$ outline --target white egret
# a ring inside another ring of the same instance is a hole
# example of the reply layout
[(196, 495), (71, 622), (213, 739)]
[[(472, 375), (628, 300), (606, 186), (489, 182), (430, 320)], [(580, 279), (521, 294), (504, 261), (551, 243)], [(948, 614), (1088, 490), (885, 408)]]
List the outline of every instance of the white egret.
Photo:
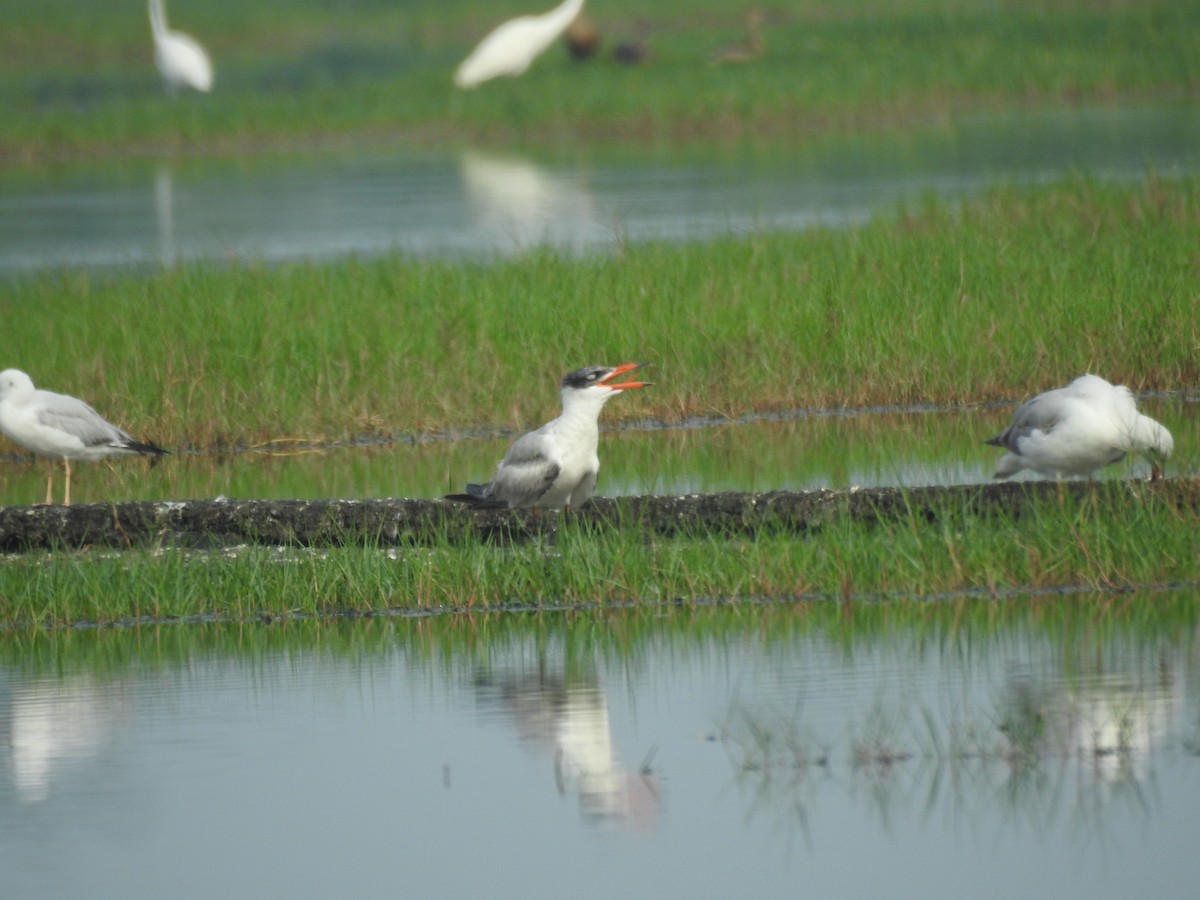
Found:
[(1174, 450), (1174, 439), (1163, 425), (1139, 412), (1131, 392), (1126, 386), (1115, 386), (1095, 375), (1083, 375), (1065, 387), (1045, 392), (1020, 405), (1011, 424), (1003, 433), (985, 442), (1009, 451), (999, 460), (995, 477), (1006, 478), (1026, 469), (1052, 477), (1090, 476), (1103, 467), (1119, 461), (1131, 452), (1146, 456), (1151, 464), (1151, 480), (1161, 477), (1163, 464)]
[(204, 48), (192, 37), (168, 28), (162, 0), (149, 0), (149, 16), (153, 33), (155, 61), (168, 93), (173, 96), (179, 87), (189, 88), (202, 92), (209, 92), (213, 83), (213, 70), (211, 62)]
[(51, 505), (54, 460), (61, 459), (65, 470), (64, 506), (70, 506), (71, 459), (97, 460), (115, 456), (139, 454), (158, 456), (168, 452), (152, 444), (136, 441), (126, 432), (107, 421), (88, 404), (72, 396), (36, 389), (30, 377), (22, 371), (10, 369), (0, 372), (0, 432), (19, 446), (50, 460), (45, 505)]
[(557, 39), (581, 11), (585, 0), (565, 0), (558, 6), (542, 15), (526, 15), (505, 22), (490, 32), (458, 67), (454, 76), (454, 84), (460, 88), (469, 88), (499, 76), (518, 76), (524, 73), (535, 59)]

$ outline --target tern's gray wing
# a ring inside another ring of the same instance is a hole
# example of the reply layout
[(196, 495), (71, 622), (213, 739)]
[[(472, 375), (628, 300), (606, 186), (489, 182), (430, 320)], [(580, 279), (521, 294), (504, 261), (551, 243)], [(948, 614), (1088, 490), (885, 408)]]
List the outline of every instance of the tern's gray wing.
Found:
[(985, 443), (1019, 453), (1018, 441), (1036, 431), (1048, 432), (1061, 421), (1072, 401), (1063, 389), (1055, 389), (1036, 396), (1022, 404), (1015, 412), (1012, 424), (999, 435), (988, 440)]
[(83, 401), (67, 395), (38, 390), (34, 396), (38, 408), (37, 419), (43, 425), (77, 437), (84, 445), (90, 447), (111, 445), (120, 447), (134, 442), (130, 435), (106, 420), (89, 405)]
[(560, 466), (545, 455), (542, 435), (534, 432), (524, 436), (512, 445), (499, 466), (494, 477), (485, 490), (488, 497), (505, 501), (510, 507), (521, 508), (533, 506), (552, 486), (560, 473)]

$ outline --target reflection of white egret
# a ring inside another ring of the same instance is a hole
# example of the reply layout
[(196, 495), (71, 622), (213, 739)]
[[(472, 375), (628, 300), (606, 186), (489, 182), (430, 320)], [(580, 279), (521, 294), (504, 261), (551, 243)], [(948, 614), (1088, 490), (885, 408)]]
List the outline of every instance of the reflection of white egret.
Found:
[(461, 88), (469, 88), (491, 79), (502, 76), (518, 76), (524, 73), (535, 59), (557, 39), (581, 10), (585, 0), (566, 0), (545, 14), (522, 16), (505, 22), (490, 32), (460, 65), (454, 74), (454, 83)]
[(460, 169), (465, 190), (472, 206), (477, 225), (486, 230), (496, 232), (497, 242), (516, 244), (516, 249), (543, 242), (567, 243), (569, 238), (585, 228), (599, 226), (592, 196), (567, 175), (556, 175), (524, 159), (469, 151), (460, 158)]
[(206, 51), (196, 40), (185, 34), (168, 29), (162, 0), (149, 0), (149, 15), (152, 28), (155, 51), (155, 61), (169, 94), (173, 94), (180, 87), (189, 88), (203, 92), (209, 91), (213, 83), (213, 69)]
[(56, 775), (86, 759), (94, 757), (108, 744), (115, 722), (125, 714), (125, 704), (120, 695), (87, 682), (77, 683), (47, 681), (14, 691), (11, 710), (10, 735), (11, 769), (18, 798), (24, 803), (36, 803), (47, 799), (51, 782)]
[(160, 166), (156, 172), (155, 183), (155, 207), (159, 238), (160, 258), (163, 263), (168, 265), (174, 262), (176, 255), (174, 235), (174, 200), (173, 181), (170, 171), (164, 166)]
[(1145, 455), (1151, 463), (1151, 480), (1161, 476), (1163, 464), (1174, 450), (1173, 438), (1164, 426), (1139, 412), (1134, 397), (1127, 387), (1113, 385), (1098, 376), (1084, 374), (1065, 387), (1045, 392), (1027, 401), (1016, 410), (1012, 424), (1003, 432), (985, 443), (1009, 451), (999, 461), (995, 477), (1006, 478), (1025, 469), (1054, 477), (1091, 476), (1102, 467), (1120, 461), (1129, 451)]

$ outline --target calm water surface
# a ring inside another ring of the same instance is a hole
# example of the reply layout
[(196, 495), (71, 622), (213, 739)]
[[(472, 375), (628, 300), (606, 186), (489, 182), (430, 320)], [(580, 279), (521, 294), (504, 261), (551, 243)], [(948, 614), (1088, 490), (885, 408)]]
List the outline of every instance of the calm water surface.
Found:
[[(601, 437), (599, 493), (604, 496), (730, 491), (806, 490), (828, 488), (975, 484), (990, 481), (1000, 451), (982, 442), (1001, 431), (1011, 417), (1012, 407), (948, 411), (797, 414), (794, 418), (665, 428), (630, 428), (606, 431)], [(286, 443), (226, 456), (173, 454), (151, 469), (142, 459), (73, 466), (73, 495), (78, 502), (198, 499), (430, 498), (461, 490), (464, 483), (488, 478), (514, 437), (510, 433), (490, 437), (401, 441), (393, 445), (316, 448)], [(1200, 445), (1200, 418), (1194, 414), (1198, 397), (1143, 398), (1142, 409), (1170, 427), (1179, 449), (1168, 465), (1168, 475), (1185, 476), (1200, 473), (1194, 448)], [(44, 461), (0, 457), (0, 503), (25, 504), (44, 498), (46, 470)], [(1148, 467), (1144, 460), (1127, 460), (1103, 470), (1102, 478), (1147, 477)]]
[(698, 150), (606, 150), (534, 154), (475, 148), (448, 151), (374, 151), (265, 160), (127, 162), (15, 171), (0, 176), (0, 276), (68, 266), (100, 267), (197, 259), (278, 260), (376, 254), (397, 249), (420, 255), (509, 254), (545, 244), (576, 251), (610, 248), (624, 240), (698, 238), (720, 233), (855, 222), (930, 194), (955, 197), (1000, 182), (1028, 184), (1084, 173), (1101, 178), (1138, 178), (1151, 169), (1170, 175), (1200, 169), (1200, 118), (1191, 106), (1158, 106), (1120, 110), (1075, 110), (971, 119), (915, 135), (811, 141), (799, 146), (740, 146)]
[(84, 634), (0, 641), (0, 856), (6, 896), (26, 898), (343, 896), (702, 897), (738, 896), (907, 897), (1192, 897), (1195, 889), (1194, 839), (1200, 825), (1200, 675), (1194, 626), (1089, 631), (1082, 621), (1061, 630), (1029, 621), (957, 634), (926, 627), (829, 638), (777, 607), (750, 615), (685, 611), (629, 629), (621, 618), (539, 616), (527, 622), (404, 620), (328, 626), (285, 625)]

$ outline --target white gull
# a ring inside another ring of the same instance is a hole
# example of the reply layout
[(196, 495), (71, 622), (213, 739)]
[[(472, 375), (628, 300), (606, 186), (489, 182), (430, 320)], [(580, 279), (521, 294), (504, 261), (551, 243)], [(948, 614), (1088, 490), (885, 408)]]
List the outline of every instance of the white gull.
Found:
[(20, 447), (49, 459), (49, 472), (45, 504), (51, 504), (54, 460), (61, 459), (65, 470), (64, 505), (70, 506), (70, 459), (97, 460), (120, 455), (145, 454), (156, 457), (168, 452), (152, 444), (136, 441), (129, 434), (106, 420), (85, 402), (72, 396), (36, 389), (29, 375), (16, 369), (0, 371), (0, 432)]
[(1162, 424), (1140, 413), (1131, 391), (1126, 386), (1115, 386), (1102, 378), (1089, 374), (1078, 377), (1065, 387), (1047, 391), (1027, 401), (1016, 410), (1012, 423), (1003, 433), (985, 442), (1008, 451), (998, 462), (995, 478), (1006, 478), (1025, 470), (1052, 477), (1091, 476), (1100, 468), (1122, 460), (1129, 452), (1145, 456), (1151, 464), (1151, 480), (1161, 477), (1163, 465), (1175, 449), (1171, 433)]

